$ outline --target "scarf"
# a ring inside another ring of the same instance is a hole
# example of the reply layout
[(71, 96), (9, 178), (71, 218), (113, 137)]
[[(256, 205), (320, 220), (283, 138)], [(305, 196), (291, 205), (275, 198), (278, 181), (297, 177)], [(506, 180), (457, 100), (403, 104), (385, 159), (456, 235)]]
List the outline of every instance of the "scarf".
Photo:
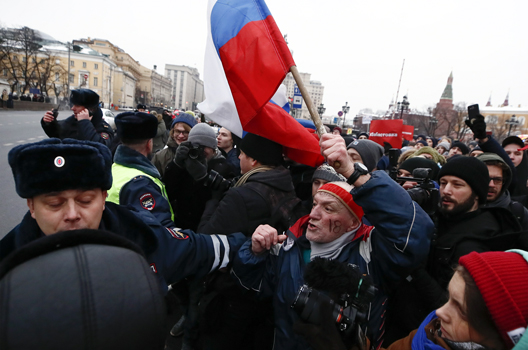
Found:
[(247, 172), (243, 175), (239, 179), (234, 186), (235, 187), (239, 187), (245, 184), (250, 176), (254, 174), (268, 171), (274, 169), (274, 167), (262, 165), (254, 168)]
[(357, 231), (361, 225), (359, 227), (351, 231), (344, 233), (342, 236), (331, 242), (326, 243), (322, 243), (310, 242), (311, 249), (310, 260), (312, 260), (317, 257), (320, 257), (330, 259), (336, 259), (340, 254), (343, 248), (350, 243), (351, 243)]

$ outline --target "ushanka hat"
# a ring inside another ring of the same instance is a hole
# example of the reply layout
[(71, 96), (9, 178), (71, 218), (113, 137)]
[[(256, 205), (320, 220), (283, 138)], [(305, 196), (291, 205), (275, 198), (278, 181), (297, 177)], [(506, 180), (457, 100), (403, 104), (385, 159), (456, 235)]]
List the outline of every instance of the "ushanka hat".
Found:
[(109, 190), (112, 184), (112, 176), (111, 172), (112, 156), (108, 147), (100, 143), (70, 139), (62, 139), (51, 138), (39, 142), (21, 145), (14, 148), (8, 153), (8, 161), (12, 169), (17, 192), (21, 198), (30, 198), (45, 193), (58, 192), (71, 189), (90, 189), (99, 188), (103, 190)]
[(89, 89), (77, 89), (71, 91), (70, 96), (70, 103), (74, 105), (78, 105), (83, 106), (89, 108), (97, 106), (99, 103), (99, 95), (93, 91)]
[[(521, 339), (526, 330), (528, 322), (528, 261), (528, 252), (517, 250), (511, 250), (506, 252), (489, 252), (479, 253), (473, 252), (460, 258), (459, 263), (469, 272), (476, 284), (499, 332), (508, 349), (512, 349)], [(524, 345), (528, 346), (528, 340), (525, 335), (523, 339)], [(527, 349), (519, 345), (518, 349)]]
[(150, 114), (142, 112), (125, 112), (115, 116), (115, 121), (118, 136), (122, 139), (129, 140), (147, 140), (155, 137), (157, 133), (158, 122), (157, 117)]

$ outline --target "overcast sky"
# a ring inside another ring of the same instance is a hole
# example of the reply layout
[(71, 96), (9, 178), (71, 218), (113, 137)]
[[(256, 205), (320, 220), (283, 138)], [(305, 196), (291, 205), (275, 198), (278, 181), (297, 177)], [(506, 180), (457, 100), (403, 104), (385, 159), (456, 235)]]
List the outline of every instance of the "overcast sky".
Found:
[[(438, 102), (451, 71), (454, 77), (453, 88), (454, 102), (477, 103), (485, 105), (491, 93), (493, 105), (501, 104), (509, 91), (511, 105), (528, 107), (528, 54), (527, 25), (528, 1), (453, 0), (435, 1), (403, 0), (399, 1), (291, 0), (267, 0), (267, 4), (282, 33), (288, 35), (288, 41), (299, 71), (311, 73), (312, 79), (320, 81), (325, 87), (323, 102), (327, 108), (325, 115), (335, 115), (347, 101), (351, 106), (350, 115), (355, 115), (360, 109), (385, 110), (396, 95), (403, 59), (405, 63), (398, 100), (406, 93), (413, 109), (424, 110)], [(165, 63), (186, 65), (198, 68), (202, 77), (207, 26), (206, 21), (207, 0), (157, 0), (143, 1), (131, 0), (124, 2), (104, 0), (80, 1), (28, 1), (3, 1), (0, 19), (1, 26), (20, 25), (40, 30), (61, 41), (85, 38), (103, 38), (122, 48), (146, 67), (158, 66), (158, 72), (163, 74)]]

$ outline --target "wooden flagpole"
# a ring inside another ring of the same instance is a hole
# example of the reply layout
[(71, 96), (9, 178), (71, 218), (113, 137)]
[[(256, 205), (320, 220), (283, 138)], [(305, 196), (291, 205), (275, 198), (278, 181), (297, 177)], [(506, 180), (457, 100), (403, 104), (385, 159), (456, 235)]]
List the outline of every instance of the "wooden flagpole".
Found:
[[(291, 66), (290, 70), (295, 80), (303, 98), (305, 101), (311, 117), (316, 127), (317, 132), (320, 137), (327, 132), (317, 111), (303, 82), (296, 66)], [(333, 165), (334, 168), (337, 169), (341, 166), (339, 161), (335, 161)]]
[(296, 82), (298, 87), (310, 113), (312, 120), (316, 127), (318, 135), (320, 136), (326, 133), (326, 130), (321, 120), (306, 88), (303, 82), (296, 66), (291, 66), (290, 70)]

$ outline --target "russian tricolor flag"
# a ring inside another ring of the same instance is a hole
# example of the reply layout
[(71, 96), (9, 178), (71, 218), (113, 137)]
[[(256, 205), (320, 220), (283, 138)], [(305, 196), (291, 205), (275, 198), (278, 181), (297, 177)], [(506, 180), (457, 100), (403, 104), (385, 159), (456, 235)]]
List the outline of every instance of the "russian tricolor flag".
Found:
[[(269, 10), (263, 0), (210, 0), (208, 7), (208, 34), (206, 50), (204, 76), (206, 100), (198, 105), (200, 112), (242, 138), (243, 131), (254, 133), (272, 140), (285, 146), (285, 154), (296, 161), (314, 166), (321, 162), (322, 158), (317, 140), (278, 105), (269, 102), (277, 91), (289, 70), (295, 64), (288, 47)], [(296, 150), (289, 151), (293, 146)]]

